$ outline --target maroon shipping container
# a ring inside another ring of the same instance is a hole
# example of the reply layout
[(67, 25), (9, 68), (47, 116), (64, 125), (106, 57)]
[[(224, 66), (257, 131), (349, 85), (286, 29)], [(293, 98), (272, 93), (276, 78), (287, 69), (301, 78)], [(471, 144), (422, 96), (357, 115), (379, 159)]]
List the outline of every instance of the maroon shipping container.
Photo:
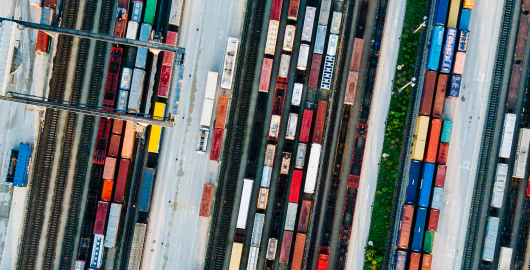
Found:
[(297, 20), (298, 12), (299, 8), (300, 0), (290, 0), (290, 2), (288, 12), (288, 19), (295, 20)]
[(439, 210), (435, 209), (431, 209), (430, 212), (429, 220), (428, 225), (428, 231), (437, 231), (438, 223), (440, 212)]
[(282, 7), (282, 0), (273, 0), (270, 17), (270, 20), (274, 20), (279, 21), (280, 19)]
[(246, 230), (244, 229), (240, 229), (236, 228), (235, 231), (234, 238), (234, 242), (238, 242), (243, 243), (245, 242), (246, 232)]
[(36, 48), (36, 52), (38, 52), (47, 53), (49, 37), (45, 32), (39, 30), (37, 35)]
[(400, 229), (398, 244), (398, 248), (404, 249), (408, 249), (412, 229), (412, 223), (414, 212), (414, 206), (410, 205), (406, 204), (403, 209), (403, 213), (401, 222)]
[(445, 99), (448, 80), (448, 76), (444, 74), (440, 74), (438, 77), (438, 81), (437, 84), (432, 113), (432, 117), (440, 119), (443, 111), (444, 101)]
[(358, 72), (360, 70), (360, 66), (364, 41), (364, 39), (359, 38), (355, 38), (353, 47), (353, 51), (351, 60), (350, 65), (350, 70), (352, 71), (356, 71)]
[(222, 129), (216, 128), (214, 131), (214, 135), (212, 141), (210, 156), (210, 160), (213, 160), (218, 161), (220, 157), (220, 155), (222, 148), (224, 129)]
[(433, 102), (434, 91), (436, 86), (436, 82), (437, 72), (433, 71), (427, 71), (423, 90), (422, 103), (421, 101), (420, 115), (430, 116), (432, 108)]
[(116, 167), (117, 159), (112, 157), (106, 157), (104, 166), (103, 179), (114, 180), (115, 169)]
[(301, 127), (299, 139), (300, 142), (308, 143), (310, 133), (313, 115), (313, 111), (311, 110), (307, 110), (307, 108), (304, 112)]
[(113, 122), (112, 132), (113, 134), (117, 134), (121, 135), (123, 131), (123, 126), (124, 128), (125, 121), (116, 119), (114, 119)]
[(314, 143), (321, 144), (323, 131), (325, 123), (327, 110), (327, 102), (325, 101), (319, 101), (315, 123), (313, 134), (312, 143)]
[(420, 253), (412, 252), (410, 258), (410, 264), (408, 270), (419, 270), (420, 264), (421, 255)]
[(437, 168), (436, 176), (435, 181), (435, 186), (440, 187), (444, 187), (444, 185), (446, 174), (447, 167), (444, 165), (438, 165)]
[(449, 146), (449, 143), (441, 142), (439, 148), (438, 156), (437, 160), (438, 164), (446, 164), (447, 162), (447, 158)]
[(116, 185), (113, 198), (113, 201), (117, 203), (123, 203), (124, 201), (126, 190), (129, 170), (131, 161), (127, 159), (120, 159), (118, 174), (116, 180)]
[(521, 80), (522, 68), (521, 64), (513, 64), (512, 67), (509, 89), (507, 101), (507, 109), (509, 109), (514, 110), (516, 106), (517, 102), (517, 93), (519, 89), (520, 81)]
[(311, 207), (311, 201), (305, 200), (303, 200), (301, 204), (300, 213), (298, 224), (298, 229), (297, 227), (298, 232), (302, 233), (306, 233), (307, 232), (307, 228)]
[(356, 71), (349, 71), (347, 85), (347, 87), (344, 102), (344, 104), (348, 104), (353, 105), (354, 103), (356, 92), (358, 77), (359, 73)]
[(281, 249), (280, 254), (279, 262), (282, 263), (286, 264), (288, 263), (291, 249), (292, 240), (293, 236), (293, 232), (289, 231), (284, 231), (284, 232)]
[(268, 58), (264, 58), (262, 66), (259, 87), (259, 91), (266, 92), (270, 91), (269, 90), (270, 81), (272, 68), (273, 63), (273, 59)]
[(158, 96), (167, 98), (168, 96), (170, 84), (172, 71), (172, 65), (163, 65), (161, 69), (158, 91)]
[(100, 201), (98, 204), (96, 216), (94, 226), (93, 233), (96, 234), (104, 234), (105, 225), (106, 221), (108, 207), (108, 203)]
[(523, 60), (524, 58), (525, 51), (527, 39), (528, 31), (529, 18), (528, 15), (521, 15), (520, 20), (518, 31), (517, 39), (516, 43), (515, 54), (514, 56), (515, 60)]
[(308, 87), (312, 87), (314, 88), (318, 87), (318, 82), (322, 60), (322, 55), (318, 54), (313, 54), (310, 72), (308, 83)]
[[(57, 0), (45, 0), (44, 3), (44, 7), (48, 7), (52, 8), (56, 10), (57, 6)], [(125, 0), (120, 0), (123, 1), (127, 1)]]
[(117, 158), (119, 154), (119, 149), (121, 140), (121, 136), (120, 135), (112, 134), (110, 141), (109, 148), (107, 154), (108, 156)]

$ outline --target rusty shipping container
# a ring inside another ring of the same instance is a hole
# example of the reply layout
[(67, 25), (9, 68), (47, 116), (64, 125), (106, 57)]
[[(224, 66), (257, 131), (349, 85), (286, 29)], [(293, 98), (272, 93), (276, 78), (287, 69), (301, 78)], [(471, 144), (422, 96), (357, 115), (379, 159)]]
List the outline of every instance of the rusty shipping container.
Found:
[(111, 137), (109, 147), (107, 154), (108, 156), (117, 158), (119, 154), (119, 149), (121, 141), (121, 136), (116, 134), (112, 134)]
[(213, 194), (214, 189), (214, 185), (205, 184), (203, 188), (203, 193), (199, 212), (199, 216), (204, 217), (209, 217), (211, 207), (214, 193)]
[[(522, 9), (525, 11), (530, 11), (530, 0), (523, 0)], [(469, 1), (473, 1), (474, 3), (474, 0), (466, 0)]]
[(509, 109), (514, 110), (516, 106), (517, 102), (517, 95), (519, 88), (521, 78), (522, 74), (522, 65), (520, 64), (513, 64), (512, 67), (511, 76), (509, 86), (507, 102), (507, 109)]
[(324, 127), (326, 118), (327, 110), (327, 102), (325, 101), (319, 101), (315, 123), (313, 134), (312, 143), (321, 144)]
[(412, 252), (410, 258), (409, 270), (419, 270), (420, 264), (421, 254), (416, 252)]
[(438, 164), (444, 164), (444, 166), (447, 162), (447, 158), (449, 147), (449, 143), (447, 143), (441, 142), (439, 148), (438, 156), (437, 160)]
[(223, 129), (225, 128), (227, 112), (228, 110), (229, 101), (229, 97), (225, 96), (219, 96), (219, 100), (217, 108), (217, 115), (215, 121), (215, 126), (216, 130), (218, 128)]
[(430, 163), (435, 163), (437, 155), (438, 145), (439, 142), (442, 125), (442, 120), (438, 119), (433, 119), (431, 123), (429, 139), (427, 147), (427, 152), (424, 161)]
[(528, 15), (522, 14), (520, 18), (515, 51), (515, 55), (514, 56), (515, 60), (523, 60), (525, 52), (527, 40), (528, 33), (529, 17)]
[(312, 87), (314, 88), (318, 87), (318, 82), (322, 60), (322, 55), (318, 54), (313, 54), (311, 65), (310, 73), (308, 83), (308, 87)]
[(348, 104), (353, 105), (354, 103), (359, 73), (356, 71), (349, 71), (347, 85), (345, 97), (344, 102), (344, 104)]
[(306, 239), (306, 235), (301, 233), (297, 233), (296, 235), (295, 246), (293, 253), (293, 258), (291, 266), (291, 270), (300, 270), (302, 265), (303, 256)]
[(351, 59), (350, 66), (350, 70), (353, 71), (360, 71), (360, 66), (363, 48), (364, 39), (359, 38), (355, 38), (353, 46), (352, 58)]
[(271, 74), (273, 62), (273, 59), (268, 58), (264, 58), (262, 66), (259, 87), (259, 91), (266, 92), (268, 92), (270, 84)]
[(430, 209), (430, 213), (428, 225), (428, 231), (437, 231), (438, 223), (440, 212), (440, 210), (434, 209)]
[(298, 224), (297, 231), (301, 233), (306, 233), (307, 231), (308, 220), (309, 218), (311, 207), (311, 201), (306, 200), (302, 200), (301, 206)]
[(37, 34), (36, 47), (36, 52), (43, 53), (47, 53), (48, 49), (49, 35), (44, 32), (39, 30)]
[(284, 231), (284, 232), (281, 249), (280, 254), (279, 262), (285, 264), (289, 263), (289, 259), (291, 247), (293, 235), (293, 232), (289, 231)]
[(423, 89), (423, 93), (420, 110), (420, 115), (429, 116), (431, 115), (432, 108), (433, 102), (434, 91), (436, 86), (436, 81), (437, 73), (438, 72), (429, 70), (426, 74), (425, 81)]
[(128, 159), (120, 159), (119, 167), (118, 170), (118, 174), (116, 178), (116, 185), (114, 194), (113, 201), (119, 203), (123, 203), (124, 201), (126, 190), (129, 170), (131, 161)]
[(398, 248), (403, 249), (408, 249), (409, 243), (412, 227), (412, 223), (414, 212), (414, 207), (411, 205), (405, 205), (403, 208), (403, 213), (400, 228), (400, 234), (398, 242)]
[(440, 187), (444, 187), (444, 185), (446, 174), (447, 167), (444, 165), (438, 165), (437, 168), (436, 176), (435, 181), (435, 186)]
[(104, 166), (103, 179), (107, 179), (114, 180), (115, 169), (116, 167), (117, 159), (112, 157), (106, 157)]
[(446, 92), (448, 80), (448, 76), (444, 74), (440, 74), (438, 77), (438, 83), (437, 81), (436, 91), (434, 99), (434, 103), (432, 113), (432, 117), (440, 119), (442, 115), (443, 111), (444, 103)]

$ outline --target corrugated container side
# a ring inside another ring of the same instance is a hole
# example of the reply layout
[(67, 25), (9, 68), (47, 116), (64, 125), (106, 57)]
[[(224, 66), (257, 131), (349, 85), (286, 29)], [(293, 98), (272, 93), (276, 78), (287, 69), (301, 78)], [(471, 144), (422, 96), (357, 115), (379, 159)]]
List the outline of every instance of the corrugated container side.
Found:
[(48, 51), (48, 47), (49, 35), (44, 32), (39, 30), (37, 33), (36, 48), (36, 52), (43, 53), (47, 53)]
[(239, 270), (240, 264), (241, 262), (241, 258), (243, 250), (243, 244), (241, 243), (234, 242), (232, 246), (232, 250), (230, 260), (229, 266), (229, 270)]
[(314, 20), (316, 12), (316, 8), (314, 7), (307, 6), (305, 16), (303, 28), (301, 40), (303, 41), (310, 42), (311, 40), (312, 35), (313, 31)]
[(270, 20), (274, 20), (279, 21), (280, 19), (282, 7), (283, 0), (273, 0), (272, 5), (270, 17)]
[(363, 47), (364, 43), (364, 39), (359, 38), (355, 38), (354, 40), (352, 56), (350, 64), (350, 70), (354, 71), (358, 71), (360, 70), (360, 66), (362, 55)]
[(238, 216), (236, 224), (236, 228), (241, 229), (245, 229), (247, 220), (250, 201), (250, 196), (251, 198), (252, 192), (253, 180), (249, 179), (244, 179), (243, 187), (239, 209)]
[(515, 128), (516, 116), (515, 114), (506, 113), (505, 116), (504, 124), (503, 128), (503, 132), (501, 140), (501, 146), (499, 152), (499, 157), (504, 158), (510, 158), (514, 132)]
[(296, 203), (298, 202), (300, 189), (303, 173), (301, 170), (293, 170), (293, 173), (291, 183), (290, 193), (289, 198), (289, 202)]
[(416, 201), (416, 197), (418, 184), (419, 180), (419, 176), (421, 169), (421, 162), (416, 160), (412, 160), (411, 162), (411, 166), (409, 172), (409, 178), (408, 185), (406, 191), (406, 193), (405, 202), (412, 205), (415, 205)]
[(433, 181), (434, 171), (435, 165), (431, 163), (425, 163), (422, 176), (420, 191), (419, 201), (418, 205), (422, 207), (429, 207), (429, 201), (431, 196), (432, 182)]
[(134, 122), (128, 121), (127, 120), (124, 135), (124, 139), (122, 145), (121, 157), (125, 159), (131, 159), (133, 154), (135, 138), (135, 133), (133, 125), (134, 125)]
[(442, 199), (444, 188), (440, 187), (434, 187), (432, 198), (431, 208), (439, 210), (441, 209), (442, 201)]
[(257, 247), (251, 246), (249, 252), (247, 265), (247, 269), (256, 269), (257, 267), (257, 263), (259, 252), (259, 247)]
[(205, 184), (203, 188), (203, 193), (199, 212), (199, 216), (204, 217), (209, 217), (213, 196), (214, 187), (211, 185)]
[(429, 139), (426, 156), (425, 157), (425, 162), (431, 163), (435, 163), (436, 162), (437, 152), (439, 141), (442, 125), (442, 121), (439, 119), (433, 119), (431, 123), (431, 125)]
[(427, 116), (419, 116), (417, 120), (417, 123), (415, 133), (415, 140), (413, 146), (412, 159), (415, 160), (422, 161), (423, 159), (426, 141), (427, 137), (427, 133), (429, 124), (429, 117)]
[(216, 118), (215, 123), (215, 128), (218, 129), (224, 129), (225, 127), (226, 119), (228, 108), (230, 98), (226, 96), (219, 96), (219, 100), (218, 102)]
[(33, 145), (25, 143), (19, 143), (19, 152), (15, 169), (13, 184), (15, 186), (22, 187), (27, 186), (28, 180), (28, 171), (30, 164), (32, 155)]
[(131, 86), (129, 94), (129, 99), (127, 107), (128, 111), (135, 112), (139, 112), (140, 105), (143, 91), (144, 83), (144, 77), (145, 73), (142, 69), (135, 68), (133, 72), (133, 74), (131, 82)]
[(150, 203), (152, 187), (153, 185), (155, 174), (155, 170), (150, 168), (145, 169), (140, 192), (139, 205), (139, 211), (146, 212), (148, 212)]
[(279, 27), (279, 21), (275, 20), (270, 20), (268, 29), (267, 38), (265, 49), (265, 54), (269, 55), (273, 55), (275, 54), (275, 50), (278, 33)]
[(452, 97), (455, 98), (459, 97), (459, 95), (461, 84), (462, 76), (457, 74), (453, 74), (451, 77), (451, 83), (450, 90), (448, 94), (448, 97)]
[(119, 203), (123, 203), (124, 201), (126, 190), (129, 170), (131, 161), (127, 159), (120, 159), (120, 160), (117, 178), (116, 179), (116, 185), (114, 194), (113, 201)]
[(305, 233), (307, 232), (307, 228), (311, 207), (311, 201), (305, 200), (303, 200), (301, 204), (301, 208), (299, 218), (298, 224), (297, 231), (301, 233)]
[(349, 71), (348, 76), (348, 78), (346, 92), (344, 100), (344, 104), (348, 104), (353, 105), (354, 103), (359, 73), (356, 71)]
[(435, 24), (444, 25), (446, 21), (447, 17), (448, 8), (450, 0), (440, 0), (440, 1), (436, 1), (436, 3), (435, 14), (433, 23)]
[(396, 256), (396, 265), (395, 270), (406, 270), (405, 266), (406, 268), (407, 253), (403, 251), (397, 251)]
[(421, 270), (429, 270), (431, 269), (432, 259), (432, 255), (430, 254), (423, 254), (422, 266)]
[(222, 148), (223, 137), (224, 133), (224, 129), (215, 128), (214, 133), (212, 141), (212, 145), (210, 155), (210, 160), (213, 160), (217, 161), (219, 160)]
[(436, 209), (432, 209), (431, 208), (429, 217), (428, 230), (431, 231), (437, 231), (438, 224), (440, 212), (441, 211)]
[(471, 10), (464, 8), (465, 9), (461, 9), (461, 12), (459, 24), (459, 29), (464, 30), (469, 30), (469, 26), (471, 13)]
[(448, 76), (444, 74), (439, 74), (436, 89), (434, 100), (434, 103), (432, 111), (432, 117), (435, 118), (441, 118), (443, 113), (444, 103), (446, 92), (448, 80)]
[(444, 33), (445, 29), (443, 26), (435, 26), (433, 29), (431, 41), (429, 49), (428, 56), (427, 69), (430, 70), (438, 70), (444, 37)]
[(296, 217), (298, 204), (290, 202), (289, 201), (286, 215), (285, 228), (286, 231), (294, 231), (294, 227), (296, 222)]
[(124, 128), (125, 121), (123, 120), (114, 119), (113, 121), (112, 132), (113, 134), (117, 134), (121, 135), (123, 131), (123, 126)]
[(437, 168), (437, 170), (435, 182), (435, 186), (440, 187), (444, 187), (444, 185), (446, 174), (447, 166), (443, 165), (438, 165)]
[(493, 189), (493, 193), (491, 201), (491, 207), (500, 208), (502, 207), (505, 189), (508, 171), (508, 167), (506, 164), (498, 163), (497, 166), (497, 170), (495, 178), (495, 181)]
[(437, 72), (433, 71), (427, 71), (424, 85), (422, 98), (420, 110), (420, 115), (430, 116), (431, 114), (432, 107), (433, 101), (434, 91), (436, 87), (436, 82)]
[(416, 252), (412, 252), (410, 256), (410, 259), (409, 266), (408, 270), (419, 270), (420, 261), (421, 257), (421, 254)]
[(119, 153), (119, 149), (121, 140), (121, 136), (120, 135), (112, 134), (110, 140), (109, 148), (107, 154), (108, 156), (113, 157), (118, 157)]
[(104, 244), (105, 247), (110, 248), (114, 248), (116, 245), (120, 220), (122, 209), (122, 205), (120, 204), (112, 203), (110, 208), (110, 212), (109, 217)]
[(447, 120), (445, 121), (444, 122), (442, 131), (442, 135), (439, 141), (449, 143), (452, 131), (453, 122), (448, 120)]
[(313, 52), (315, 54), (321, 54), (321, 56), (324, 52), (324, 47), (326, 35), (327, 27), (323, 25), (319, 24), (317, 27), (316, 39), (315, 40)]
[(322, 140), (322, 136), (326, 118), (327, 108), (327, 102), (323, 101), (319, 101), (316, 118), (315, 121), (315, 125), (313, 130), (313, 134), (312, 143), (315, 144), (320, 144)]
[(291, 270), (300, 270), (302, 265), (303, 256), (306, 239), (306, 235), (301, 233), (297, 233), (296, 235), (295, 246), (293, 253), (293, 259), (291, 265)]
[(279, 262), (282, 263), (287, 264), (289, 260), (290, 253), (293, 235), (293, 232), (289, 231), (284, 231), (281, 249), (280, 251), (280, 255)]
[(412, 228), (412, 224), (414, 211), (414, 207), (408, 204), (403, 206), (403, 210), (402, 219), (400, 225), (399, 237), (398, 244), (398, 248), (403, 249), (408, 249), (409, 244), (410, 240), (410, 236)]
[(169, 90), (171, 81), (171, 77), (173, 65), (163, 65), (161, 68), (160, 76), (159, 81), (159, 85), (157, 94), (160, 98), (161, 97), (167, 98), (169, 94)]
[(465, 61), (466, 57), (466, 53), (464, 52), (456, 52), (455, 55), (455, 65), (453, 71), (454, 74), (457, 74), (462, 75), (464, 71)]
[(449, 147), (449, 143), (447, 143), (441, 142), (439, 146), (438, 156), (437, 159), (437, 163), (445, 165), (447, 163), (447, 159)]
[(416, 215), (416, 219), (414, 229), (412, 245), (411, 250), (417, 252), (421, 252), (423, 242), (424, 232), (424, 228), (426, 219), (427, 209), (420, 207), (419, 207)]
[(320, 75), (320, 71), (322, 60), (322, 55), (320, 54), (313, 54), (310, 72), (308, 83), (308, 87), (311, 87), (316, 88), (318, 85), (318, 80)]

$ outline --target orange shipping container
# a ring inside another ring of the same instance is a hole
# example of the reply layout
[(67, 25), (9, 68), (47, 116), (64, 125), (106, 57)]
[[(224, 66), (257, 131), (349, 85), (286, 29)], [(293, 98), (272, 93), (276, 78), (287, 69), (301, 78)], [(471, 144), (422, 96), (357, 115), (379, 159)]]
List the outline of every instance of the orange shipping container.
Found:
[(302, 265), (303, 256), (306, 239), (306, 235), (305, 234), (297, 233), (295, 243), (295, 247), (294, 249), (292, 262), (291, 266), (291, 270), (300, 270)]
[(117, 134), (121, 135), (123, 131), (124, 121), (122, 120), (114, 119), (113, 122), (112, 132), (113, 134)]
[(114, 181), (109, 179), (105, 179), (104, 181), (102, 193), (101, 198), (102, 201), (107, 201), (108, 203), (111, 199), (113, 190)]
[(414, 211), (414, 207), (411, 205), (405, 205), (402, 219), (400, 229), (400, 234), (398, 242), (398, 248), (403, 249), (407, 249), (409, 244), (410, 236), (412, 228), (412, 222)]
[(203, 193), (201, 204), (200, 207), (199, 216), (204, 217), (209, 217), (209, 215), (211, 207), (213, 195), (213, 191), (214, 189), (213, 185), (204, 184)]
[(115, 169), (116, 167), (117, 159), (112, 157), (106, 157), (104, 166), (103, 179), (107, 179), (114, 180)]
[[(475, 0), (464, 0), (463, 8), (466, 9), (473, 9)], [(526, 2), (525, 0), (524, 2)]]
[(217, 110), (217, 114), (215, 122), (215, 128), (225, 129), (225, 126), (227, 113), (229, 101), (229, 97), (223, 96), (219, 96), (219, 100)]
[(431, 123), (430, 133), (428, 145), (427, 149), (427, 153), (425, 158), (425, 162), (431, 163), (435, 163), (436, 161), (438, 146), (441, 130), (442, 124), (442, 120), (438, 119), (433, 119)]
[(419, 270), (420, 264), (421, 255), (420, 253), (412, 252), (410, 258), (410, 264), (408, 269), (411, 270)]
[(130, 121), (127, 121), (124, 136), (123, 145), (121, 153), (121, 157), (127, 159), (132, 159), (133, 152), (135, 139), (135, 132), (133, 126), (134, 123)]
[(430, 254), (424, 254), (423, 257), (422, 266), (421, 270), (429, 270), (431, 269), (432, 259), (432, 255)]

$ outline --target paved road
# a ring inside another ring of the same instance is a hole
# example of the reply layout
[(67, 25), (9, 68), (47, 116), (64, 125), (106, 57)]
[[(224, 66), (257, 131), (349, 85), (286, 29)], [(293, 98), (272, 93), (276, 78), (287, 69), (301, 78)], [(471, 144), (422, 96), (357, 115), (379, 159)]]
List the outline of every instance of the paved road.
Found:
[(180, 112), (174, 128), (164, 131), (161, 156), (151, 207), (151, 211), (141, 269), (201, 269), (203, 265), (209, 224), (210, 219), (199, 218), (198, 214), (204, 184), (216, 184), (219, 164), (209, 160), (209, 151), (204, 155), (196, 153), (196, 147), (205, 85), (208, 71), (218, 71), (220, 80), (227, 40), (228, 36), (240, 37), (245, 7), (244, 0), (232, 0), (231, 5), (212, 0), (186, 1), (180, 35), (179, 46), (186, 48), (184, 81), (181, 96)]
[(439, 269), (441, 270), (460, 269), (462, 264), (462, 258), (476, 173), (477, 164), (481, 147), (481, 141), (486, 110), (491, 83), (491, 79), (496, 52), (503, 5), (503, 1), (485, 0), (476, 2), (470, 25), (471, 34), (468, 47), (466, 63), (462, 83), (465, 87), (461, 93), (461, 97), (465, 97), (465, 101), (458, 99), (455, 104), (453, 118), (454, 124), (449, 151), (448, 166), (439, 224), (433, 251), (433, 270)]

